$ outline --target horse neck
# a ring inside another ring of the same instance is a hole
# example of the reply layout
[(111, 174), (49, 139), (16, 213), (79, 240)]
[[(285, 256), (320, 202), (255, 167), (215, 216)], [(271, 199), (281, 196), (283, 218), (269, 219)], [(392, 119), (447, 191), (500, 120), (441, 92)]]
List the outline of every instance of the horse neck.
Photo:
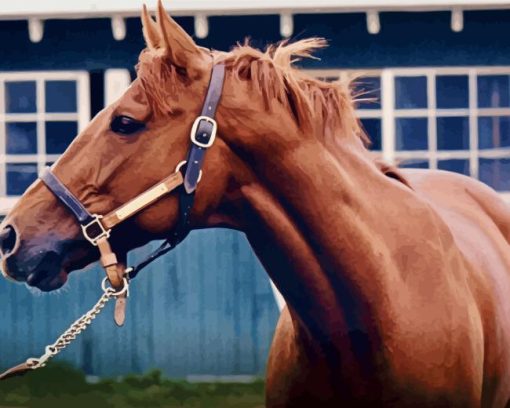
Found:
[(369, 326), (374, 323), (373, 310), (383, 308), (395, 273), (392, 267), (391, 249), (385, 243), (386, 232), (380, 218), (388, 215), (383, 203), (391, 196), (398, 200), (400, 195), (405, 195), (407, 188), (384, 176), (369, 157), (368, 153), (358, 142), (349, 141), (335, 148), (336, 153), (317, 140), (301, 141), (280, 154), (274, 151), (258, 154), (254, 160), (258, 182), (252, 182), (241, 187), (249, 214), (244, 223), (244, 228), (250, 242), (271, 277), (283, 295), (295, 320), (315, 336), (331, 338), (331, 334), (343, 331), (361, 330), (366, 333), (371, 331)]

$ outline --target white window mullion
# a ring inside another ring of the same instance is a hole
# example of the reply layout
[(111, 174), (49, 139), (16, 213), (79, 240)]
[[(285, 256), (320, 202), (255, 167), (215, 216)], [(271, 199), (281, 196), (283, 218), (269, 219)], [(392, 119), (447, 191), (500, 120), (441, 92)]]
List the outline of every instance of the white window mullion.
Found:
[(429, 110), (427, 109), (422, 109), (417, 108), (413, 109), (399, 109), (394, 111), (394, 114), (395, 118), (427, 118), (429, 115)]
[(437, 107), (436, 100), (436, 88), (435, 84), (436, 80), (434, 72), (428, 72), (426, 76), (427, 78), (427, 83), (428, 119), (428, 148), (430, 152), (430, 156), (429, 165), (430, 169), (437, 169), (437, 131), (436, 108)]
[[(400, 151), (395, 153), (396, 159), (411, 159), (428, 160), (432, 157), (432, 153), (428, 150), (409, 150), (407, 151)], [(439, 151), (435, 153), (437, 160), (458, 159), (469, 159), (470, 155), (469, 151), (463, 150), (446, 150), (444, 151)], [(499, 151), (489, 150), (484, 152), (484, 156), (489, 157), (506, 157)], [(510, 150), (507, 154), (507, 157), (510, 157)]]
[(131, 83), (131, 79), (129, 70), (125, 69), (109, 69), (105, 71), (104, 78), (104, 97), (105, 105), (109, 105), (114, 102), (118, 100), (124, 93)]
[(57, 161), (60, 156), (59, 154), (47, 154), (46, 157), (46, 161), (49, 162), (53, 162)]
[[(400, 109), (395, 112), (395, 117), (400, 118), (415, 118), (420, 117), (427, 118), (430, 114), (430, 109), (433, 109), (435, 117), (454, 117), (467, 116), (471, 113), (469, 109), (450, 109), (416, 108), (414, 109)], [(481, 114), (493, 116), (499, 116), (510, 115), (510, 109), (486, 109), (477, 111)]]
[[(0, 119), (5, 121), (28, 122), (35, 122), (41, 118), (41, 113), (12, 113), (10, 114), (0, 115)], [(63, 121), (78, 121), (79, 117), (78, 113), (46, 113), (42, 112), (42, 113), (46, 120)]]
[(469, 151), (463, 150), (459, 150), (461, 151), (438, 151), (437, 154), (437, 158), (440, 159), (444, 160), (451, 159), (469, 159), (470, 155)]
[[(6, 196), (7, 192), (7, 168), (5, 159), (6, 151), (6, 124), (4, 119), (0, 119), (0, 170), (1, 174), (0, 181), (0, 196), (2, 197)], [(5, 84), (4, 80), (0, 80), (0, 114), (3, 116), (6, 110), (5, 101)]]
[(394, 157), (399, 160), (406, 159), (415, 159), (424, 160), (428, 161), (430, 157), (430, 151), (426, 150), (400, 150), (402, 151), (395, 152)]
[(477, 95), (478, 91), (477, 86), (477, 73), (475, 69), (470, 69), (468, 74), (469, 76), (469, 112), (470, 110), (469, 119), (469, 148), (470, 156), (469, 160), (470, 174), (472, 177), (479, 178), (478, 148), (478, 130), (477, 101)]
[(5, 162), (10, 163), (38, 163), (39, 159), (39, 155), (37, 154), (8, 154), (0, 156), (0, 158), (3, 158)]
[(510, 108), (479, 108), (475, 107), (474, 113), (479, 116), (510, 116)]
[(361, 119), (381, 119), (381, 114), (380, 110), (373, 110), (365, 109), (363, 110), (359, 110), (356, 112), (358, 117)]
[(81, 132), (87, 125), (90, 121), (91, 117), (90, 106), (90, 97), (89, 93), (90, 88), (89, 81), (89, 74), (86, 72), (81, 72), (77, 79), (76, 77), (73, 79), (77, 80), (77, 100), (78, 122), (78, 132)]
[(510, 149), (498, 148), (494, 148), (490, 149), (486, 149), (480, 150), (477, 153), (477, 158), (492, 159), (506, 159), (510, 158)]
[(46, 164), (46, 159), (45, 155), (46, 151), (45, 119), (45, 82), (43, 78), (38, 78), (36, 81), (36, 97), (37, 131), (37, 161), (38, 173), (42, 171)]
[(394, 76), (392, 70), (386, 69), (382, 71), (381, 77), (382, 121), (381, 131), (382, 155), (385, 160), (391, 163), (395, 162), (396, 139), (395, 128), (395, 118), (394, 114), (395, 110), (395, 91)]

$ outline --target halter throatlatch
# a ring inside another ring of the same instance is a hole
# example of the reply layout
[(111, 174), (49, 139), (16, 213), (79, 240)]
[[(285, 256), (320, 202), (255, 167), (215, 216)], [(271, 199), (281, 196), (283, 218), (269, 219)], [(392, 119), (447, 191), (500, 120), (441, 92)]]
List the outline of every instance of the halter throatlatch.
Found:
[[(75, 322), (53, 345), (47, 346), (45, 354), (38, 359), (29, 359), (24, 363), (10, 369), (0, 375), (0, 380), (44, 366), (47, 360), (56, 355), (71, 342), (86, 328), (111, 298), (116, 298), (115, 315), (115, 322), (120, 326), (124, 323), (125, 317), (126, 300), (129, 290), (129, 281), (135, 277), (140, 270), (159, 257), (176, 247), (190, 232), (190, 215), (194, 202), (194, 194), (201, 177), (203, 162), (207, 149), (213, 145), (218, 127), (214, 118), (222, 91), (226, 67), (222, 63), (213, 66), (210, 82), (201, 114), (193, 123), (190, 136), (191, 142), (186, 159), (178, 164), (174, 172), (166, 178), (118, 208), (105, 215), (90, 213), (73, 193), (54, 175), (48, 166), (39, 177), (47, 187), (74, 216), (80, 224), (84, 237), (93, 245), (97, 247), (100, 253), (100, 261), (107, 275), (102, 286), (104, 293), (98, 302), (90, 311)], [(179, 206), (179, 217), (176, 226), (163, 244), (137, 265), (126, 268), (124, 260), (119, 260), (111, 247), (109, 240), (112, 229), (120, 223), (141, 211), (174, 190), (178, 190)], [(107, 287), (108, 282), (112, 287)]]

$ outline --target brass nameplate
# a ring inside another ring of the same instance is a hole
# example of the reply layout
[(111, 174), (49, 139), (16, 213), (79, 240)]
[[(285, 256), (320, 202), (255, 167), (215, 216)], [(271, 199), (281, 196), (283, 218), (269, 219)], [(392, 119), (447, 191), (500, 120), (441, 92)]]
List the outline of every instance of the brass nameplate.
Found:
[(161, 183), (141, 194), (130, 202), (127, 203), (116, 211), (116, 215), (119, 220), (120, 221), (130, 217), (132, 215), (149, 205), (170, 191), (165, 183)]

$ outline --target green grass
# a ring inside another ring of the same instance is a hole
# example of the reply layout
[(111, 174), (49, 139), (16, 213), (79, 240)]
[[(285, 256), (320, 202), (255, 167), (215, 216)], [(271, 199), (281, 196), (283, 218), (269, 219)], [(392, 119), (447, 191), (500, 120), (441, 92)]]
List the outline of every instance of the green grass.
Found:
[(130, 375), (117, 380), (106, 379), (94, 384), (87, 383), (83, 373), (65, 364), (58, 363), (30, 373), (23, 377), (13, 378), (0, 383), (0, 408), (22, 407), (39, 408), (128, 408), (132, 407), (149, 408), (231, 408), (260, 408), (264, 406), (264, 385), (262, 379), (251, 383), (192, 383), (164, 378), (159, 371), (155, 370), (143, 375)]

